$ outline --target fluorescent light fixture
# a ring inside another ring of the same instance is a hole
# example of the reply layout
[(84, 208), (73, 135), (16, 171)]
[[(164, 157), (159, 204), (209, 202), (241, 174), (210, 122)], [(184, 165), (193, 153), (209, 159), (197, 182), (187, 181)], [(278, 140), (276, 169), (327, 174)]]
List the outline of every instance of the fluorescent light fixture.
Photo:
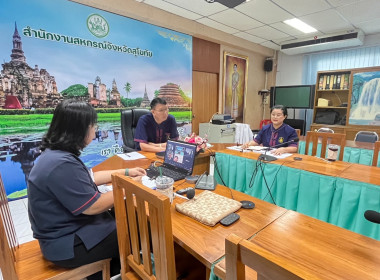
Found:
[(285, 19), (284, 23), (289, 25), (303, 32), (304, 33), (309, 33), (316, 32), (317, 30), (309, 25), (296, 18), (292, 18), (294, 19), (286, 20)]

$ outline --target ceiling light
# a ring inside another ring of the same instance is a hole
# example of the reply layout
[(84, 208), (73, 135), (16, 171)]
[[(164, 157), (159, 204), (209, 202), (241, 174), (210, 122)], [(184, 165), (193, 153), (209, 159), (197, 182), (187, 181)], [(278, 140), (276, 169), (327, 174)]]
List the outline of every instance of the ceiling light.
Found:
[(317, 32), (317, 30), (309, 25), (300, 20), (296, 18), (292, 18), (294, 19), (286, 20), (285, 19), (284, 23), (289, 25), (296, 29), (301, 31), (304, 33), (308, 33)]

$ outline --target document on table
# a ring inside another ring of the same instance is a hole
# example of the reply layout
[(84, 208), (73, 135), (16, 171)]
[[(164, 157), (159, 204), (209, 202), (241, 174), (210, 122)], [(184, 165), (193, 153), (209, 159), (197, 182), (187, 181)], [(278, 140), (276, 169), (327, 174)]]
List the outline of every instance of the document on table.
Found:
[(129, 152), (131, 153), (118, 154), (116, 154), (124, 160), (134, 160), (146, 158), (145, 156), (137, 152)]
[(280, 155), (276, 155), (272, 154), (272, 151), (277, 150), (273, 148), (269, 151), (268, 152), (268, 147), (258, 146), (250, 146), (246, 149), (242, 150), (241, 146), (230, 146), (232, 147), (227, 147), (227, 149), (235, 150), (237, 151), (241, 151), (245, 152), (250, 151), (262, 154), (267, 154), (275, 157), (279, 159), (282, 159), (288, 157), (293, 155), (290, 153), (284, 153)]
[(229, 146), (231, 147), (227, 147), (227, 149), (235, 150), (238, 151), (250, 151), (262, 153), (264, 151), (268, 149), (268, 147), (258, 146), (250, 146), (247, 148), (243, 150), (242, 150), (242, 146)]
[(231, 146), (229, 147), (225, 147), (228, 149), (239, 151), (243, 151), (242, 150), (241, 146)]
[[(143, 176), (142, 179), (141, 183), (147, 187), (148, 187), (155, 190), (156, 189), (156, 185), (155, 180), (152, 179), (147, 176)], [(113, 188), (112, 184), (103, 184), (98, 186), (98, 189), (100, 193), (105, 193), (113, 190)]]

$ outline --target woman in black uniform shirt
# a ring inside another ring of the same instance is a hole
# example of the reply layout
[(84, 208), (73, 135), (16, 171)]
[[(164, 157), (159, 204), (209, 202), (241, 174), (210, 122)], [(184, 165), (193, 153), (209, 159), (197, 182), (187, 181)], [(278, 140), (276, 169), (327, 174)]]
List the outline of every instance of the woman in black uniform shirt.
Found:
[[(95, 137), (97, 116), (95, 111), (89, 103), (72, 100), (65, 100), (56, 107), (47, 135), (43, 137), (41, 150), (43, 151), (32, 169), (28, 179), (28, 210), (34, 238), (38, 240), (44, 257), (59, 266), (72, 268), (111, 257), (111, 274), (120, 274), (120, 266), (115, 221), (107, 210), (113, 207), (113, 192), (103, 193), (98, 192), (97, 185), (110, 182), (112, 173), (125, 174), (137, 178), (146, 174), (144, 169), (138, 168), (103, 171), (93, 173), (87, 169), (79, 157), (80, 151), (88, 145)], [(87, 279), (101, 279), (101, 273), (97, 273)]]

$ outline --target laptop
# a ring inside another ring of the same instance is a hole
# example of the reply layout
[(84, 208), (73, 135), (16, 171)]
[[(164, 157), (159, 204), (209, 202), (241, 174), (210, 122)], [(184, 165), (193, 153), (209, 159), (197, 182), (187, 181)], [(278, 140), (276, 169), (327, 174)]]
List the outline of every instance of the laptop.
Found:
[(158, 167), (151, 165), (146, 171), (148, 177), (153, 178), (160, 176), (160, 172), (159, 168), (161, 168), (163, 176), (167, 176), (172, 178), (176, 181), (183, 179), (187, 176), (191, 175), (193, 171), (194, 164), (196, 153), (196, 145), (189, 143), (180, 141), (172, 140), (168, 140), (164, 157), (164, 161), (162, 165)]

